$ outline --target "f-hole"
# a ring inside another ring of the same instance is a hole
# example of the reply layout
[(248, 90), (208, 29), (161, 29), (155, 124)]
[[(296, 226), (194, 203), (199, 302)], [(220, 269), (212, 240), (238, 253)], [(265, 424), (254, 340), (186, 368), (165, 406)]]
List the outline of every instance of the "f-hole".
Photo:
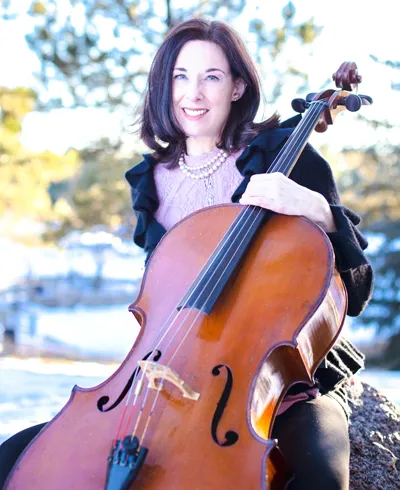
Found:
[(219, 376), (221, 373), (221, 368), (225, 368), (227, 374), (225, 386), (213, 417), (211, 425), (211, 434), (213, 439), (219, 446), (224, 447), (228, 447), (234, 445), (238, 441), (239, 437), (238, 433), (234, 431), (230, 430), (225, 433), (225, 441), (219, 441), (217, 433), (219, 424), (227, 405), (232, 389), (233, 383), (233, 379), (232, 372), (228, 366), (222, 364), (214, 367), (211, 373), (215, 376)]
[[(111, 399), (107, 396), (103, 396), (98, 400), (97, 405), (98, 410), (104, 413), (112, 410), (118, 406), (122, 401), (125, 397), (132, 385), (135, 379), (138, 375), (141, 369), (138, 365), (129, 379), (127, 383), (115, 402), (108, 408), (103, 408), (108, 404)], [(160, 359), (162, 354), (160, 350), (156, 350), (150, 352), (144, 356), (142, 360), (148, 360), (150, 356), (154, 355), (152, 360), (156, 362)]]

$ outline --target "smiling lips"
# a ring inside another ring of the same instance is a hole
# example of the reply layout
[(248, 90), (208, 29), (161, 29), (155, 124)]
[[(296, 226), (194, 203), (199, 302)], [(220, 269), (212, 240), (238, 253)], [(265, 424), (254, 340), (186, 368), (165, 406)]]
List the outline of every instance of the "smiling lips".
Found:
[(197, 120), (203, 117), (208, 111), (207, 109), (195, 109), (183, 108), (182, 110), (186, 118), (190, 120)]

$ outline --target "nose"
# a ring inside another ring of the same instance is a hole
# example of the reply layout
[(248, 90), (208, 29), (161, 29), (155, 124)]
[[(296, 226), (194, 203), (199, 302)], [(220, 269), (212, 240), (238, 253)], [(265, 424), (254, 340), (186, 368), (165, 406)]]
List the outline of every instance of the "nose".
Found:
[(201, 88), (199, 81), (195, 80), (191, 82), (190, 82), (187, 87), (187, 98), (192, 101), (196, 101), (200, 100), (204, 97), (203, 96)]

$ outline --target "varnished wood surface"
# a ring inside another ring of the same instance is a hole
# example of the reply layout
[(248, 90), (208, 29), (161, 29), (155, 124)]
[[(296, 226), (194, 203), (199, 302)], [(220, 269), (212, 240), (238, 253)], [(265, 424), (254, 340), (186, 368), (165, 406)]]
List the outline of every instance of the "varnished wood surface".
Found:
[[(104, 414), (97, 409), (97, 401), (104, 396), (110, 397), (109, 407), (117, 399), (140, 360), (156, 347), (163, 353), (159, 363), (169, 366), (201, 396), (198, 401), (184, 399), (177, 387), (167, 382), (160, 393), (143, 444), (150, 450), (144, 466), (130, 490), (203, 490), (264, 489), (268, 451), (273, 449), (274, 441), (268, 441), (274, 414), (288, 387), (297, 381), (312, 382), (312, 374), (337, 337), (346, 309), (343, 285), (334, 270), (332, 250), (328, 239), (316, 226), (301, 218), (276, 216), (261, 230), (239, 272), (208, 317), (188, 308), (181, 311), (159, 346), (153, 340), (175, 308), (230, 224), (243, 207), (236, 205), (208, 207), (183, 221), (164, 237), (148, 265), (139, 296), (132, 309), (143, 325), (135, 346), (117, 372), (102, 384), (91, 389), (75, 388), (67, 405), (39, 435), (21, 457), (6, 490), (82, 490), (100, 490), (104, 488), (109, 451), (124, 404)], [(218, 440), (224, 442), (227, 430), (235, 431), (240, 437), (232, 446), (222, 447), (215, 442), (211, 433), (212, 420), (226, 384), (227, 370), (221, 367), (219, 376), (212, 375), (218, 365), (227, 366), (232, 373), (233, 386), (217, 431)], [(145, 426), (156, 391), (151, 390), (136, 435), (140, 436)], [(133, 429), (139, 410), (138, 404), (131, 425)]]

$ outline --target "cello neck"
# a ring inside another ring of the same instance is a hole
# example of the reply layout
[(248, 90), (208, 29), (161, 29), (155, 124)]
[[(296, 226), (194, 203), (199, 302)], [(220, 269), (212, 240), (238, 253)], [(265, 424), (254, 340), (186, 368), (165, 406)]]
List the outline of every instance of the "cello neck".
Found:
[(315, 101), (310, 104), (310, 107), (302, 119), (288, 139), (286, 143), (273, 162), (267, 172), (267, 173), (280, 172), (287, 176), (289, 176), (292, 170), (319, 120), (322, 113), (326, 107), (326, 103), (322, 101)]

